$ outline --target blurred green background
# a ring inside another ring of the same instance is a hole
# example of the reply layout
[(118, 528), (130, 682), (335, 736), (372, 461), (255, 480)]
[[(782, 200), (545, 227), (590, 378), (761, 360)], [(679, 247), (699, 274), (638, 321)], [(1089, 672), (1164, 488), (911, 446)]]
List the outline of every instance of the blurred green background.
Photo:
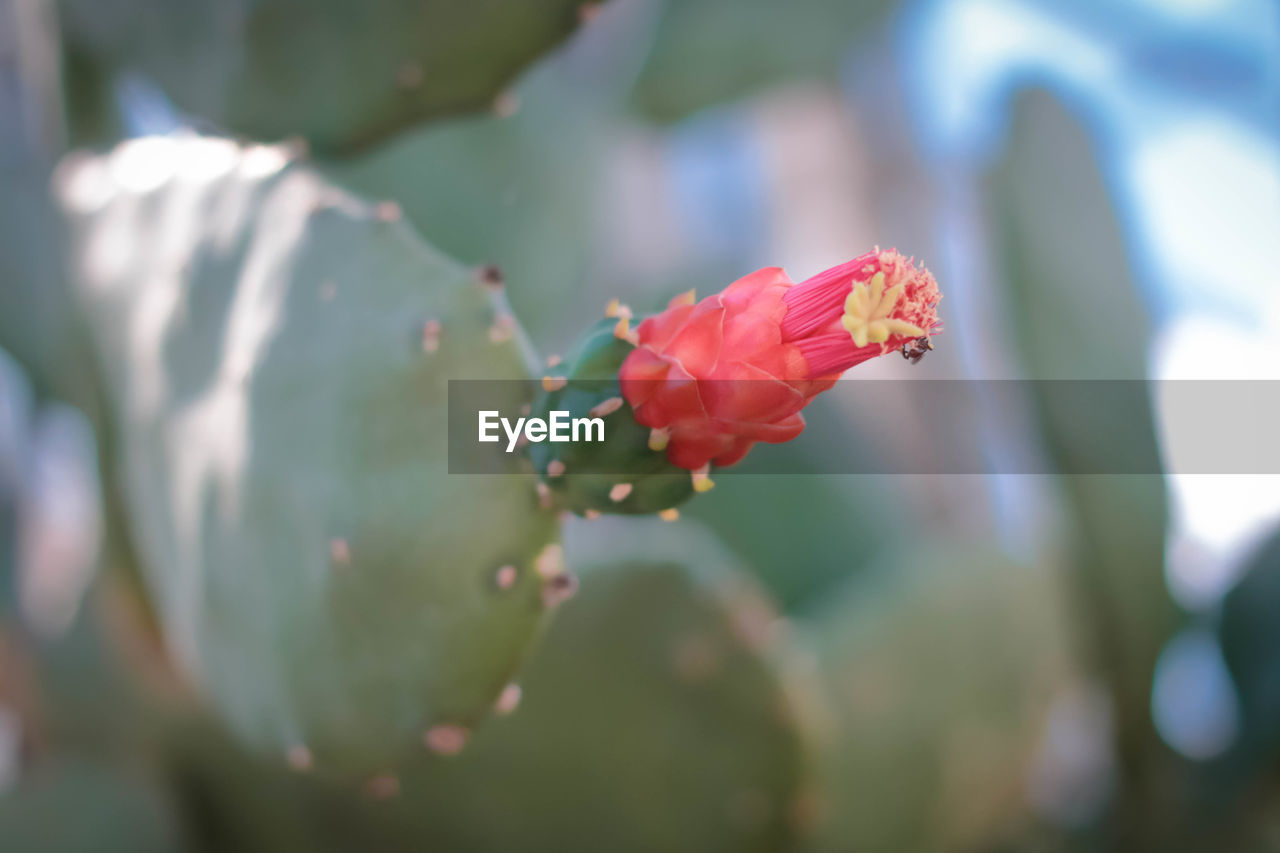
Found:
[[(685, 507), (680, 522), (568, 520), (564, 552), (583, 589), (551, 619), (520, 675), (521, 707), (479, 727), (460, 756), (418, 755), (405, 768), (356, 782), (308, 772), (310, 756), (257, 754), (231, 735), (175, 665), (114, 482), (120, 475), (109, 366), (86, 342), (77, 279), (126, 241), (111, 231), (88, 253), (65, 216), (64, 161), (141, 136), (207, 134), (286, 145), (331, 186), (375, 202), (394, 202), (409, 227), (460, 265), (501, 267), (511, 308), (541, 354), (563, 353), (614, 297), (646, 312), (693, 286), (704, 296), (762, 265), (784, 265), (796, 281), (881, 244), (924, 259), (942, 285), (945, 332), (918, 367), (890, 358), (858, 368), (860, 377), (891, 379), (1280, 379), (1280, 11), (1266, 0), (795, 0), (609, 0), (605, 3), (282, 0), (0, 0), (0, 850), (809, 850), (840, 851), (1277, 850), (1280, 836), (1280, 476), (1178, 475), (1158, 399), (1117, 423), (1104, 412), (1063, 411), (1033, 383), (1017, 416), (995, 412), (972, 436), (921, 418), (907, 381), (893, 410), (863, 411), (838, 394), (813, 403), (807, 433), (789, 445), (759, 447), (735, 475)], [(1095, 454), (1162, 457), (1170, 475), (835, 475), (823, 472), (833, 443), (895, 458), (962, 452), (1000, 463), (1030, 453), (1044, 470), (1079, 470)]]

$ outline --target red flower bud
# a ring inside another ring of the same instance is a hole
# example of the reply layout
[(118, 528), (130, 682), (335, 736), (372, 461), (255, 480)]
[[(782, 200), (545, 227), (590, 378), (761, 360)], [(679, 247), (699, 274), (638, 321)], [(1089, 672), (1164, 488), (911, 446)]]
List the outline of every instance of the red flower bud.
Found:
[(664, 311), (643, 321), (635, 331), (636, 348), (626, 357), (619, 374), (622, 393), (634, 409), (637, 422), (654, 430), (651, 447), (665, 446), (670, 462), (693, 471), (712, 463), (722, 467), (739, 461), (757, 441), (780, 443), (798, 436), (805, 424), (801, 411), (819, 392), (829, 389), (846, 369), (871, 358), (911, 346), (939, 330), (936, 308), (940, 295), (931, 273), (893, 251), (876, 251), (825, 271), (797, 285), (779, 268), (764, 268), (738, 280), (719, 293), (695, 303), (692, 292), (675, 298)]

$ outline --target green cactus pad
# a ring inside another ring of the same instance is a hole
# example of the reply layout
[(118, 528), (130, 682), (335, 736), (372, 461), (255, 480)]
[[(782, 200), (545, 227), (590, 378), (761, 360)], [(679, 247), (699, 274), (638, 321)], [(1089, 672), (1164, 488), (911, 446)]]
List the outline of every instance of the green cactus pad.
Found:
[[(1107, 681), (1116, 701), (1116, 747), (1129, 772), (1153, 780), (1175, 769), (1151, 715), (1151, 686), (1159, 656), (1184, 620), (1168, 590), (1165, 547), (1169, 524), (1166, 488), (1163, 476), (1116, 474), (1077, 476), (1078, 471), (1160, 470), (1161, 449), (1152, 402), (1144, 393), (1131, 394), (1123, 405), (1070, 405), (1063, 394), (1050, 392), (1055, 380), (1138, 383), (1147, 377), (1152, 348), (1151, 321), (1128, 262), (1123, 228), (1088, 130), (1063, 103), (1047, 92), (1030, 91), (1016, 101), (1006, 154), (992, 175), (989, 206), (1003, 252), (995, 256), (1007, 289), (1011, 337), (1019, 345), (1016, 366), (1030, 382), (1026, 383), (1048, 460), (1064, 473), (1056, 484), (1066, 518), (1064, 547), (1072, 562), (1071, 580), (1090, 616), (1083, 621), (1091, 667)], [(1156, 787), (1122, 791), (1113, 814), (1118, 825), (1147, 812)]]
[(1071, 637), (1058, 579), (1048, 567), (1016, 565), (984, 542), (927, 540), (889, 555), (866, 573), (830, 594), (812, 620), (812, 639), (818, 649), (828, 722), (819, 733), (820, 815), (816, 851), (1002, 850), (1003, 832), (1035, 821), (1024, 791), (1045, 738), (1049, 712), (1056, 699), (1076, 707), (1090, 695), (1073, 680)]
[(7, 788), (0, 798), (0, 833), (6, 853), (80, 853), (91, 850), (106, 853), (164, 853), (181, 849), (181, 836), (165, 795), (141, 776), (94, 761), (62, 759), (39, 766), (11, 790)]
[[(894, 5), (886, 0), (794, 0), (784, 4), (763, 0), (682, 0), (667, 7), (659, 22), (646, 65), (632, 93), (632, 105), (645, 119), (668, 124), (717, 105), (760, 97), (761, 92), (778, 91), (792, 81), (829, 81), (832, 86), (840, 77), (839, 70), (852, 60), (869, 61), (867, 44), (881, 32)], [(851, 54), (851, 45), (863, 46)]]
[(787, 633), (778, 630), (776, 614), (714, 538), (693, 524), (616, 519), (569, 523), (565, 554), (584, 571), (582, 589), (554, 620), (515, 687), (503, 692), (506, 715), (478, 729), (470, 740), (438, 737), (438, 745), (456, 754), (430, 755), (393, 775), (377, 775), (358, 786), (321, 778), (304, 768), (264, 767), (198, 726), (173, 730), (170, 759), (185, 811), (196, 809), (206, 830), (234, 850), (332, 850), (585, 851), (701, 853), (798, 850), (810, 796), (804, 721), (809, 719), (791, 683), (796, 667), (786, 665)]
[[(392, 780), (375, 779), (367, 814), (388, 837), (387, 849), (434, 849), (480, 851), (538, 850), (679, 851), (779, 851), (795, 849), (804, 810), (807, 781), (800, 711), (780, 670), (774, 612), (748, 580), (730, 568), (732, 558), (682, 523), (606, 519), (585, 524), (565, 548), (584, 579), (579, 594), (558, 613), (520, 679), (521, 693), (507, 692), (509, 715), (480, 728), (457, 754), (432, 755)], [(637, 559), (657, 538), (673, 544), (655, 549), (655, 559)]]
[(669, 462), (664, 452), (649, 449), (650, 430), (635, 421), (630, 405), (622, 399), (617, 373), (633, 345), (613, 335), (617, 320), (606, 319), (588, 331), (573, 353), (560, 365), (551, 369), (553, 379), (565, 379), (563, 387), (540, 393), (534, 405), (534, 414), (545, 419), (552, 410), (570, 412), (570, 417), (588, 417), (594, 408), (612, 399), (617, 407), (605, 416), (605, 442), (539, 443), (529, 445), (529, 455), (553, 505), (581, 515), (590, 513), (647, 514), (669, 509), (687, 500), (694, 492), (690, 472)]
[(57, 184), (75, 236), (74, 275), (113, 407), (117, 469), (150, 594), (173, 653), (240, 735), (277, 756), (306, 754), (317, 768), (379, 771), (403, 758), (433, 725), (469, 726), (485, 715), (516, 669), (545, 612), (544, 585), (560, 589), (556, 518), (540, 507), (528, 476), (449, 476), (446, 455), (446, 392), (449, 379), (528, 379), (524, 340), (493, 283), (435, 253), (403, 222), (395, 205), (371, 205), (332, 187), (273, 147), (240, 148), (222, 139), (146, 139), (125, 144), (106, 157), (65, 162)]
[(4, 350), (0, 348), (0, 623), (16, 615), (18, 596), (18, 548), (17, 541), (18, 519), (18, 506), (23, 485), (23, 460), (27, 451), (26, 438), (31, 410), (34, 402), (29, 382), (20, 367)]
[(470, 0), (368, 0), (358, 3), (305, 0), (59, 0), (65, 36), (78, 61), (96, 63), (108, 72), (139, 71), (157, 82), (179, 107), (241, 134), (270, 141), (301, 134), (319, 151), (343, 151), (365, 146), (422, 120), (490, 106), (521, 69), (574, 31), (582, 19), (583, 0)]
[(1280, 527), (1259, 544), (1243, 565), (1239, 579), (1224, 598), (1219, 616), (1218, 635), (1224, 659), (1237, 691), (1240, 708), (1240, 734), (1220, 772), (1230, 772), (1233, 777), (1249, 778), (1273, 764), (1280, 745), (1280, 627), (1275, 616), (1280, 606)]

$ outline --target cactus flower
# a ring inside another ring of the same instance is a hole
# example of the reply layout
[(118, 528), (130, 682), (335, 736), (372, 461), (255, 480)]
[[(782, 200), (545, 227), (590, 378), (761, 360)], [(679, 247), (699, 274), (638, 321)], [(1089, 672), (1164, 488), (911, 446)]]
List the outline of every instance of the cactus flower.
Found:
[(704, 475), (708, 465), (728, 466), (743, 458), (756, 441), (782, 443), (799, 435), (806, 425), (801, 410), (820, 392), (831, 388), (844, 371), (868, 359), (898, 350), (915, 360), (939, 328), (936, 307), (941, 295), (931, 273), (894, 251), (874, 251), (820, 273), (797, 285), (779, 267), (765, 268), (741, 278), (717, 294), (695, 301), (692, 292), (674, 298), (665, 311), (644, 320), (633, 332), (621, 322), (618, 329), (637, 345), (620, 367), (621, 392), (633, 408), (636, 421), (651, 430), (650, 447), (665, 448), (669, 462)]

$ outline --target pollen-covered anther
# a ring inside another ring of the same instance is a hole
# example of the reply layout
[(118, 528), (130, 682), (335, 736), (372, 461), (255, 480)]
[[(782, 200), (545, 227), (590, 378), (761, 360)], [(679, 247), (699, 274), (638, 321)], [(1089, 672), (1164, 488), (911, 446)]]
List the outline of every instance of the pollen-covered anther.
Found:
[(430, 728), (423, 736), (424, 742), (428, 749), (439, 755), (451, 756), (459, 753), (465, 746), (470, 736), (469, 730), (461, 726), (448, 724), (442, 724)]
[(633, 490), (634, 486), (630, 483), (620, 483), (615, 485), (610, 489), (609, 496), (611, 501), (615, 503), (621, 502), (627, 498)]
[(548, 375), (543, 377), (541, 381), (543, 390), (549, 393), (561, 390), (567, 385), (567, 378), (563, 376), (552, 376)]
[(709, 476), (709, 465), (705, 465), (691, 472), (694, 491), (700, 493), (704, 493), (714, 488), (714, 482)]
[(669, 508), (659, 512), (658, 515), (661, 520), (668, 522), (673, 522), (678, 520), (680, 516), (679, 510), (675, 508)]
[(855, 282), (845, 302), (841, 325), (850, 335), (856, 345), (862, 347), (872, 343), (885, 343), (892, 335), (909, 336), (923, 336), (925, 330), (907, 321), (890, 317), (904, 291), (904, 284), (900, 283), (885, 290), (886, 279), (883, 272), (878, 272), (867, 282)]
[(648, 441), (648, 446), (650, 450), (658, 452), (663, 451), (667, 448), (670, 438), (670, 430), (667, 428), (655, 428), (651, 430)]
[(566, 466), (562, 460), (556, 459), (547, 463), (546, 470), (547, 477), (554, 478), (562, 476), (565, 472)]
[(589, 414), (593, 417), (598, 417), (603, 418), (617, 411), (625, 402), (622, 397), (617, 396), (608, 398), (590, 409)]
[(630, 307), (620, 302), (617, 298), (613, 298), (607, 303), (605, 311), (605, 316), (609, 318), (625, 318), (630, 319), (633, 315)]
[(501, 715), (507, 715), (515, 711), (521, 701), (522, 695), (522, 689), (518, 684), (510, 683), (504, 687), (494, 705), (494, 713)]

